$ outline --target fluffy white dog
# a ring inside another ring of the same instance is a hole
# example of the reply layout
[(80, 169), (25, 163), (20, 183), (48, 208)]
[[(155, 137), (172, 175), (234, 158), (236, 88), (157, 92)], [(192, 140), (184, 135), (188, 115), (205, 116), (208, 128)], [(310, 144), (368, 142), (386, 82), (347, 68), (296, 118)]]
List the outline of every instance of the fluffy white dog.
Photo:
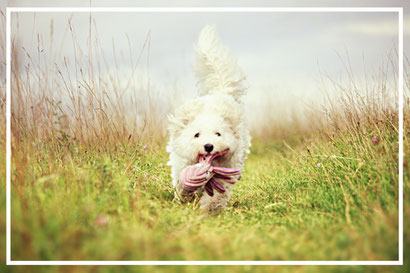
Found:
[[(244, 106), (241, 99), (246, 89), (244, 81), (245, 77), (236, 61), (231, 55), (228, 48), (220, 44), (215, 27), (211, 26), (205, 26), (200, 34), (198, 43), (195, 48), (196, 52), (196, 61), (194, 67), (194, 71), (198, 81), (199, 97), (182, 105), (175, 111), (174, 115), (169, 117), (169, 130), (170, 138), (167, 148), (171, 158), (168, 163), (172, 168), (173, 185), (176, 190), (176, 197), (182, 201), (191, 201), (193, 196), (200, 196), (200, 207), (207, 212), (219, 212), (225, 208), (232, 192), (233, 183), (219, 181), (226, 190), (222, 193), (217, 191), (211, 196), (204, 191), (204, 185), (194, 192), (185, 189), (181, 186), (180, 179), (181, 172), (189, 166), (198, 164), (199, 157), (221, 152), (229, 148), (229, 152), (213, 160), (211, 165), (242, 170), (250, 148), (250, 136), (246, 124), (244, 114)], [(236, 181), (240, 180), (240, 175), (236, 175), (232, 178)]]

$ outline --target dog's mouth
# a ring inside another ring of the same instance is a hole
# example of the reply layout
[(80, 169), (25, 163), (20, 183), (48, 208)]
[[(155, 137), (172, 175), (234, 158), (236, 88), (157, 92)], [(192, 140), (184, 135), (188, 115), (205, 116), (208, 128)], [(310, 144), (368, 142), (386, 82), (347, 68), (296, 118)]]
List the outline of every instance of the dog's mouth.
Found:
[(219, 158), (223, 157), (226, 153), (228, 153), (230, 149), (228, 148), (224, 149), (226, 150), (213, 152), (209, 152), (202, 154), (204, 153), (199, 153), (198, 156), (199, 158), (203, 157), (206, 158), (210, 156), (212, 156), (214, 158)]

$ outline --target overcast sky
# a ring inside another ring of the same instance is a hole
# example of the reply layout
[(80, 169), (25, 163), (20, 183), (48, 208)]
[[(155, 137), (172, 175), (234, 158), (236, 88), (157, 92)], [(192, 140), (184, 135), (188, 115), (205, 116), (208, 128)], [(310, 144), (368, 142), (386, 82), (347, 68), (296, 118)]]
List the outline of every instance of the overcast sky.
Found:
[[(359, 82), (363, 77), (363, 73), (376, 74), (387, 61), (389, 52), (397, 47), (398, 35), (398, 13), (270, 13), (92, 13), (107, 60), (113, 64), (112, 49), (113, 40), (117, 51), (129, 57), (128, 36), (131, 43), (134, 57), (140, 53), (148, 32), (151, 33), (149, 60), (151, 78), (157, 84), (164, 87), (176, 84), (182, 90), (192, 90), (192, 94), (196, 94), (195, 82), (191, 69), (194, 54), (193, 45), (197, 40), (199, 31), (206, 24), (216, 24), (223, 43), (231, 48), (247, 76), (249, 84), (248, 97), (249, 104), (253, 105), (265, 93), (270, 93), (274, 97), (285, 96), (297, 100), (301, 98), (318, 96), (319, 70), (326, 71), (335, 79), (344, 79), (346, 75), (343, 61), (347, 62), (346, 51), (349, 56), (353, 72)], [(13, 30), (19, 33), (17, 38), (27, 50), (36, 50), (33, 33), (39, 33), (47, 46), (50, 35), (50, 20), (54, 22), (54, 39), (61, 48), (61, 55), (72, 56), (72, 44), (70, 35), (64, 35), (68, 20), (72, 16), (72, 24), (79, 43), (86, 45), (89, 30), (88, 26), (89, 14), (83, 13), (21, 13), (13, 17), (14, 22), (18, 15), (19, 29), (14, 25)], [(410, 33), (410, 22), (408, 14), (408, 1), (310, 1), (310, 4), (321, 6), (334, 6), (338, 3), (347, 6), (401, 6), (405, 5), (405, 42), (409, 41)], [(63, 6), (68, 3), (74, 6), (85, 6), (78, 1), (19, 1), (8, 3), (15, 6)], [(274, 5), (297, 6), (305, 6), (306, 1), (251, 1), (254, 6)], [(214, 6), (220, 2), (210, 1), (179, 1), (174, 6), (194, 6), (186, 3), (195, 3), (199, 5)], [(247, 6), (250, 2), (236, 1), (225, 1), (224, 6)], [(119, 69), (126, 74), (130, 63), (126, 58), (119, 62)], [(134, 1), (117, 1), (118, 6), (131, 6)], [(108, 1), (92, 1), (94, 6), (107, 6)], [(164, 6), (165, 1), (148, 1), (152, 5)]]

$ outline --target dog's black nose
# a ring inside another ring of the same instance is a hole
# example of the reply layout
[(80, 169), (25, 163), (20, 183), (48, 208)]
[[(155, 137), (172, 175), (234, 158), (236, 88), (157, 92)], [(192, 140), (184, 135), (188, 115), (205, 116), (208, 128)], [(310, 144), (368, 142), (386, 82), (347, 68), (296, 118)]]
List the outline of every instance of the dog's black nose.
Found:
[(214, 147), (212, 144), (205, 144), (204, 147), (205, 151), (209, 153), (212, 152), (212, 151)]

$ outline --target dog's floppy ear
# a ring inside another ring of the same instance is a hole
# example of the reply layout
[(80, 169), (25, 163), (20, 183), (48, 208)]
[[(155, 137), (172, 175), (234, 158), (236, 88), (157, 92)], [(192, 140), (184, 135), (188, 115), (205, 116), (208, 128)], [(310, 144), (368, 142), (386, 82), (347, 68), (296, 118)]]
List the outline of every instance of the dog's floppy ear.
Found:
[(168, 129), (170, 133), (171, 136), (174, 136), (179, 135), (180, 131), (188, 124), (188, 120), (178, 119), (176, 116), (170, 115), (168, 117), (169, 126), (168, 124)]
[(230, 123), (231, 128), (234, 129), (240, 124), (242, 117), (241, 113), (238, 108), (239, 107), (233, 107), (229, 109), (229, 111), (224, 115), (224, 119), (229, 125)]
[(199, 100), (195, 100), (193, 101), (185, 104), (181, 106), (176, 110), (174, 115), (169, 115), (168, 118), (169, 125), (168, 128), (169, 131), (171, 136), (175, 136), (179, 135), (182, 130), (191, 122), (192, 122), (199, 112), (201, 112), (203, 108), (203, 104), (198, 101)]
[(214, 103), (215, 111), (219, 112), (221, 116), (228, 125), (235, 131), (236, 131), (236, 127), (240, 124), (242, 117), (241, 112), (242, 114), (241, 108), (244, 105), (241, 105), (234, 101), (230, 99), (225, 98), (217, 101)]

